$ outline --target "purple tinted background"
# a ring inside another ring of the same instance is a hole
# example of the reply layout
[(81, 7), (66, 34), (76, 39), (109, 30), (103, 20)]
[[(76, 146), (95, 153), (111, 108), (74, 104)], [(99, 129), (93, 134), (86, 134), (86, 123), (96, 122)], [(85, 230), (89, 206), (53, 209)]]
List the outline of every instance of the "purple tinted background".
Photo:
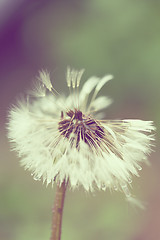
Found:
[[(37, 53), (38, 52), (33, 53), (37, 56), (33, 60), (28, 56), (27, 49), (23, 47), (22, 32), (23, 25), (31, 15), (38, 9), (43, 7), (48, 2), (40, 0), (41, 1), (19, 1), (19, 3), (10, 14), (6, 20), (1, 27), (0, 32), (0, 64), (1, 68), (0, 72), (1, 86), (1, 92), (0, 97), (1, 95), (2, 111), (2, 118), (3, 124), (6, 120), (6, 108), (13, 100), (16, 95), (26, 87), (36, 73), (37, 75), (37, 69), (40, 69), (44, 65), (48, 64), (43, 62), (43, 58), (40, 58)], [(8, 6), (3, 5), (4, 11), (8, 12), (7, 11)], [(0, 10), (3, 11), (3, 9)]]

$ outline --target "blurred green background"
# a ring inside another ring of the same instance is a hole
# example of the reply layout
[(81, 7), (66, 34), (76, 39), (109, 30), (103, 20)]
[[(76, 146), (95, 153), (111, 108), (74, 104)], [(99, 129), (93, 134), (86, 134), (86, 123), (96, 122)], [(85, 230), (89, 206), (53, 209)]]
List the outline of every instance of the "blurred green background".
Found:
[(157, 130), (155, 152), (150, 156), (151, 167), (143, 166), (140, 178), (134, 178), (132, 192), (146, 203), (146, 212), (133, 208), (126, 203), (123, 195), (119, 193), (101, 192), (87, 193), (80, 189), (74, 192), (68, 191), (65, 204), (63, 224), (62, 240), (154, 240), (160, 239), (160, 183), (159, 142), (159, 127), (160, 115), (159, 106), (160, 96), (159, 92), (160, 88), (160, 2), (155, 0), (121, 0), (117, 1), (109, 0), (68, 0), (56, 1), (42, 0), (36, 1), (14, 0), (10, 1), (6, 0), (0, 2), (0, 76), (1, 86), (0, 90), (1, 118), (1, 139), (0, 150), (1, 154), (0, 167), (0, 240), (46, 240), (50, 238), (51, 226), (51, 209), (53, 202), (55, 189), (50, 186), (46, 187), (40, 182), (33, 180), (29, 172), (25, 172), (20, 166), (16, 154), (11, 152), (6, 135), (5, 125), (9, 108), (15, 101), (17, 95), (27, 90), (40, 69), (45, 68), (51, 72), (54, 87), (61, 93), (68, 93), (64, 78), (67, 65), (78, 69), (85, 68), (86, 70), (82, 80), (84, 82), (89, 76), (94, 75), (101, 77), (109, 72), (115, 76), (114, 80), (104, 87), (101, 93), (114, 99), (112, 106), (106, 110), (106, 118), (112, 119), (135, 118), (146, 120), (154, 120)]

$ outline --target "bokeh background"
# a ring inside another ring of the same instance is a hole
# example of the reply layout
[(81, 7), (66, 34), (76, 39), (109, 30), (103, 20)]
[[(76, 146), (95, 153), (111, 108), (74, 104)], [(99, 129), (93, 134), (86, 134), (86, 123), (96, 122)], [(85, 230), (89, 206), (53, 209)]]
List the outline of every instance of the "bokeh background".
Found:
[(15, 153), (10, 152), (5, 127), (9, 108), (19, 94), (27, 90), (40, 69), (44, 68), (50, 70), (54, 87), (60, 92), (68, 93), (64, 78), (67, 65), (78, 69), (86, 68), (82, 81), (92, 75), (102, 76), (109, 72), (115, 76), (114, 80), (104, 87), (101, 93), (109, 96), (115, 100), (112, 106), (106, 110), (106, 118), (138, 118), (146, 120), (154, 120), (157, 128), (156, 147), (150, 158), (151, 167), (142, 166), (141, 178), (134, 178), (132, 192), (146, 203), (146, 210), (143, 211), (130, 206), (125, 202), (123, 194), (106, 192), (95, 192), (91, 194), (85, 192), (81, 189), (73, 192), (67, 191), (64, 213), (62, 239), (69, 240), (160, 240), (160, 173), (159, 150), (159, 132), (160, 112), (159, 108), (160, 94), (160, 2), (156, 0), (120, 0), (116, 1), (110, 0), (32, 0), (0, 0), (0, 87), (1, 123), (0, 127), (1, 137), (0, 151), (1, 155), (0, 164), (0, 240), (46, 240), (50, 238), (51, 220), (51, 209), (53, 202), (55, 189), (50, 186), (46, 188), (41, 182), (34, 181), (28, 172), (21, 168)]

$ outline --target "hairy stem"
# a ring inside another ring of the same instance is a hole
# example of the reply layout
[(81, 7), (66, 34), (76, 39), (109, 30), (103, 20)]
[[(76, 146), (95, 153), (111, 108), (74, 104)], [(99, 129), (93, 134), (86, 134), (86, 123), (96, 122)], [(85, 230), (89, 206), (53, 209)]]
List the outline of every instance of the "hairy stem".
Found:
[(60, 240), (61, 238), (61, 230), (62, 220), (63, 210), (65, 194), (67, 186), (67, 183), (65, 181), (60, 185), (62, 186), (57, 185), (57, 188), (55, 197), (54, 204), (52, 212), (53, 215), (52, 220), (52, 232), (50, 240)]

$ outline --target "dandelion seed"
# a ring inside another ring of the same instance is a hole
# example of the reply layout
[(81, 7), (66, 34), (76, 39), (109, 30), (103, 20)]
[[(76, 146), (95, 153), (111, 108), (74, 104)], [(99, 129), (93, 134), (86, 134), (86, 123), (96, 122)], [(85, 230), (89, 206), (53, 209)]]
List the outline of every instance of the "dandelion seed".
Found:
[(37, 80), (38, 81), (34, 81), (33, 84), (33, 89), (29, 91), (28, 90), (28, 94), (34, 97), (44, 97), (46, 94), (46, 89), (44, 85), (39, 81)]
[(50, 79), (50, 75), (49, 72), (42, 70), (43, 71), (39, 72), (39, 75), (38, 80), (41, 81), (44, 86), (50, 91), (52, 91), (53, 87)]
[[(131, 199), (129, 188), (131, 184), (133, 175), (139, 175), (139, 171), (142, 163), (147, 161), (147, 157), (151, 152), (151, 148), (154, 137), (153, 133), (155, 129), (152, 121), (134, 120), (130, 119), (118, 120), (101, 120), (97, 119), (97, 112), (107, 107), (111, 104), (111, 100), (106, 97), (98, 96), (99, 91), (108, 81), (112, 79), (112, 75), (108, 75), (101, 79), (94, 77), (87, 80), (82, 89), (78, 91), (82, 74), (84, 70), (78, 71), (68, 68), (66, 76), (67, 86), (71, 89), (76, 89), (65, 98), (60, 95), (56, 96), (52, 94), (52, 84), (48, 72), (41, 71), (39, 79), (41, 85), (38, 86), (35, 96), (42, 95), (44, 85), (49, 91), (41, 98), (33, 99), (31, 103), (26, 103), (24, 100), (10, 110), (8, 128), (8, 134), (14, 150), (16, 150), (21, 158), (21, 164), (33, 174), (34, 179), (40, 179), (48, 184), (56, 182), (62, 185), (66, 180), (72, 189), (83, 186), (86, 191), (92, 191), (96, 188), (103, 190), (107, 188), (115, 191), (119, 190), (124, 192), (127, 198)], [(90, 103), (87, 99), (91, 99)]]

